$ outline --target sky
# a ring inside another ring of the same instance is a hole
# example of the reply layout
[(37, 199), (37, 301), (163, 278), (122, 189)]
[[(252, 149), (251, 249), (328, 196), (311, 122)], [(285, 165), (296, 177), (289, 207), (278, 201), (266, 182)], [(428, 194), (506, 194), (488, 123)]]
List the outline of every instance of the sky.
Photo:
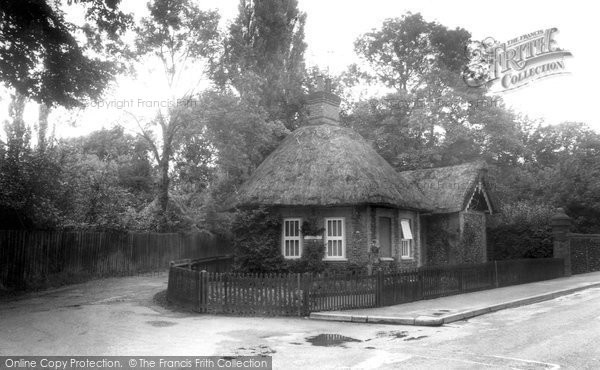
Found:
[[(307, 14), (305, 40), (308, 46), (305, 56), (308, 66), (316, 65), (333, 73), (342, 72), (349, 64), (360, 61), (353, 51), (353, 43), (360, 35), (380, 27), (385, 19), (399, 17), (408, 12), (419, 13), (428, 21), (436, 21), (450, 28), (461, 27), (471, 32), (473, 39), (480, 40), (490, 36), (501, 42), (538, 30), (554, 27), (558, 29), (555, 39), (558, 46), (571, 52), (573, 56), (565, 59), (565, 66), (569, 74), (550, 77), (533, 82), (517, 90), (501, 93), (505, 101), (516, 111), (535, 119), (543, 120), (545, 124), (555, 124), (565, 121), (582, 121), (600, 132), (600, 123), (595, 102), (595, 91), (600, 82), (595, 66), (600, 57), (600, 48), (595, 46), (596, 25), (595, 20), (597, 16), (592, 2), (574, 1), (516, 1), (506, 0), (501, 2), (453, 1), (432, 0), (426, 1), (371, 0), (367, 1), (345, 0), (299, 0), (299, 8)], [(120, 78), (101, 104), (76, 113), (57, 110), (49, 119), (56, 124), (56, 136), (77, 136), (130, 119), (130, 113), (124, 114), (124, 107), (118, 108), (119, 102), (134, 101), (135, 107), (128, 107), (129, 111), (139, 116), (150, 115), (155, 110), (143, 102), (174, 103), (173, 98), (164, 97), (164, 84), (158, 66), (151, 66), (134, 78)], [(225, 27), (237, 14), (238, 0), (205, 0), (197, 2), (203, 8), (217, 8), (222, 18), (221, 26)], [(136, 0), (123, 0), (122, 6), (125, 11), (132, 11), (139, 17), (145, 13), (144, 1)], [(28, 109), (25, 120), (36, 120), (36, 110)], [(186, 80), (200, 81), (200, 74)], [(0, 106), (6, 113), (6, 105), (4, 101)], [(129, 126), (134, 134), (135, 127)], [(202, 81), (199, 86), (207, 86)]]

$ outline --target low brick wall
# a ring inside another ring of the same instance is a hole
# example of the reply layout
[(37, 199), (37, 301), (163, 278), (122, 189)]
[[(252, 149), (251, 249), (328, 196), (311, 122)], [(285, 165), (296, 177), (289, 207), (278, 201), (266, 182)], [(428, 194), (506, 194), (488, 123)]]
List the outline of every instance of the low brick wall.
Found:
[(571, 268), (572, 274), (577, 274), (596, 271), (600, 271), (600, 234), (567, 234), (569, 241), (571, 260)]

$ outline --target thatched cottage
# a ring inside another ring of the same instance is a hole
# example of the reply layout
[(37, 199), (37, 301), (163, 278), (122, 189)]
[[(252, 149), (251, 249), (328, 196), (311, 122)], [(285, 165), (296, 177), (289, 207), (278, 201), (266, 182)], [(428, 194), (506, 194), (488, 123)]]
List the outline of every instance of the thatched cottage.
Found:
[(301, 258), (305, 239), (310, 236), (302, 235), (302, 224), (309, 220), (324, 230), (321, 238), (325, 252), (324, 260), (333, 263), (365, 263), (374, 257), (380, 261), (398, 261), (402, 266), (410, 267), (468, 262), (482, 262), (486, 260), (485, 214), (496, 211), (489, 196), (485, 167), (479, 163), (398, 173), (357, 132), (339, 125), (339, 97), (322, 89), (308, 96), (309, 124), (294, 131), (262, 163), (240, 189), (235, 198), (236, 207), (270, 206), (281, 218), (281, 252), (285, 258), (294, 259)]

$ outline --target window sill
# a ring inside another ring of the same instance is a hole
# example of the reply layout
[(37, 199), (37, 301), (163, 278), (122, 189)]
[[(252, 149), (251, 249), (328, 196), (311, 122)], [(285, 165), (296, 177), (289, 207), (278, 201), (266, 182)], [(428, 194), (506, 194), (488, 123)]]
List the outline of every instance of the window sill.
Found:
[(284, 256), (284, 259), (287, 260), (296, 260), (301, 259), (301, 256), (288, 257)]
[(380, 256), (379, 261), (386, 262), (391, 262), (395, 260), (394, 258), (390, 257), (381, 257)]
[(415, 259), (412, 257), (402, 257), (399, 259), (407, 261), (411, 261)]
[(348, 261), (347, 258), (325, 258), (321, 261), (328, 262), (346, 262)]

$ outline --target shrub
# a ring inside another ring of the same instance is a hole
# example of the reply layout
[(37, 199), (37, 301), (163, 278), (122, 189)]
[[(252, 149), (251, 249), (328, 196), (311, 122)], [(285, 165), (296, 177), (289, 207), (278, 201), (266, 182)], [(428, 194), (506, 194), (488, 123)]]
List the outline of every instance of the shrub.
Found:
[(281, 223), (280, 219), (267, 207), (263, 207), (256, 209), (239, 211), (236, 215), (232, 226), (233, 242), (236, 258), (234, 267), (236, 271), (243, 272), (282, 272), (287, 270), (287, 265), (280, 251)]
[(307, 236), (317, 236), (322, 235), (325, 229), (322, 227), (317, 226), (318, 224), (317, 220), (314, 218), (309, 218), (303, 222), (301, 229), (302, 235)]
[(305, 240), (302, 256), (299, 260), (293, 260), (288, 262), (287, 268), (289, 272), (302, 272), (319, 273), (325, 271), (326, 265), (323, 261), (324, 253), (324, 249), (322, 240)]
[(490, 249), (488, 256), (488, 260), (498, 260), (528, 258), (547, 258), (552, 257), (553, 246), (550, 219), (555, 212), (554, 208), (548, 205), (522, 201), (503, 206), (502, 213), (491, 220), (487, 232), (488, 242)]

